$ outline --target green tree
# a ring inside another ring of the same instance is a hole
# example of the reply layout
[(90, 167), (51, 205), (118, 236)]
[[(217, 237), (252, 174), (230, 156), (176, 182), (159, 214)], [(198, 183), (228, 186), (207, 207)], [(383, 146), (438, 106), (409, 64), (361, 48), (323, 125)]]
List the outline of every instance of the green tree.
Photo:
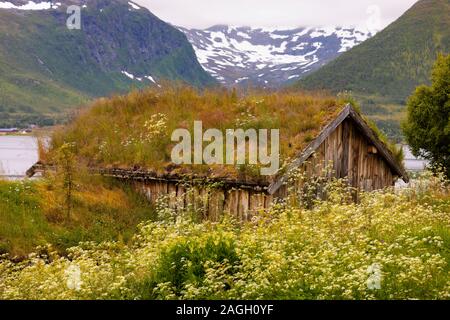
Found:
[(407, 119), (403, 126), (403, 130), (407, 141), (410, 146), (412, 151), (415, 156), (420, 156), (430, 161), (433, 169), (442, 168), (447, 177), (450, 178), (450, 55), (443, 55), (439, 55), (432, 72), (432, 86), (427, 86), (423, 85), (416, 88), (415, 93), (408, 99), (408, 110)]
[(66, 213), (68, 219), (70, 219), (72, 209), (73, 205), (73, 194), (76, 184), (75, 182), (76, 178), (76, 161), (74, 149), (74, 144), (70, 143), (64, 143), (58, 150), (55, 158), (57, 166), (57, 172), (56, 176), (58, 183), (62, 187), (61, 190), (64, 196), (64, 205)]

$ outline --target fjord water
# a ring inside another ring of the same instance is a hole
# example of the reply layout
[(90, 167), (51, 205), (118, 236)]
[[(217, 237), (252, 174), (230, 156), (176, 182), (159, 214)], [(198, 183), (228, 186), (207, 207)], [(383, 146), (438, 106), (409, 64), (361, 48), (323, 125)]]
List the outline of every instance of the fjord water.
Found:
[(403, 149), (405, 157), (404, 161), (405, 167), (408, 171), (419, 172), (425, 170), (429, 163), (425, 160), (420, 158), (415, 157), (408, 146), (403, 146)]
[(25, 176), (26, 172), (32, 165), (38, 161), (38, 153), (37, 138), (30, 136), (0, 136), (0, 177), (12, 179), (17, 178), (22, 178)]

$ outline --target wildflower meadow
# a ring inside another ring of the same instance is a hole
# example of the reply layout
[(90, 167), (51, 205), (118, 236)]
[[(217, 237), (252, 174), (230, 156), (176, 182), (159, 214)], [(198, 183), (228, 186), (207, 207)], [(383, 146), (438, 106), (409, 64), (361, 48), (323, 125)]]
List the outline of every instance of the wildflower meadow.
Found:
[(11, 262), (5, 254), (0, 263), (0, 299), (237, 299), (450, 299), (450, 197), (448, 187), (437, 178), (427, 177), (399, 191), (391, 189), (362, 195), (359, 203), (344, 200), (348, 191), (342, 188), (330, 188), (330, 195), (326, 201), (317, 200), (309, 210), (300, 205), (276, 204), (271, 210), (255, 216), (251, 222), (239, 223), (224, 213), (222, 222), (198, 222), (192, 209), (176, 214), (161, 200), (157, 207), (159, 219), (141, 224), (130, 242), (110, 241), (100, 243), (86, 242), (67, 250), (67, 254), (61, 256), (50, 246), (39, 248), (22, 262)]

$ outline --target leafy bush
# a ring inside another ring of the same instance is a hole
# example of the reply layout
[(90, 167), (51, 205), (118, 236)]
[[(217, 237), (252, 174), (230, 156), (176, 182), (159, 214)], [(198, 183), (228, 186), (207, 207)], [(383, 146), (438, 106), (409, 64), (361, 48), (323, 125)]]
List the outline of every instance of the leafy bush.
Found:
[[(202, 237), (191, 239), (180, 239), (171, 244), (166, 248), (162, 250), (154, 280), (156, 284), (170, 284), (172, 291), (175, 295), (181, 295), (187, 286), (203, 286), (205, 280), (207, 265), (224, 263), (233, 265), (238, 259), (235, 249), (234, 239), (231, 237), (227, 237), (221, 234), (214, 233), (208, 234)], [(161, 297), (161, 293), (158, 293), (157, 297)]]
[(431, 164), (434, 169), (442, 168), (449, 179), (450, 177), (450, 55), (440, 55), (437, 60), (433, 69), (431, 86), (419, 86), (410, 98), (408, 102), (408, 118), (402, 127), (407, 141), (414, 155), (430, 160)]

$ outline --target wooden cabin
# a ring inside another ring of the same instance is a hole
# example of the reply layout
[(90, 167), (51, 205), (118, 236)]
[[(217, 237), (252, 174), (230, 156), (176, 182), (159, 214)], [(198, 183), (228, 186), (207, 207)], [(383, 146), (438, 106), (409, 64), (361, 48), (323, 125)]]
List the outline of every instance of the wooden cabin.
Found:
[[(168, 172), (163, 174), (151, 170), (118, 168), (109, 168), (93, 169), (96, 173), (130, 182), (154, 204), (160, 196), (166, 196), (170, 206), (175, 209), (181, 209), (191, 206), (202, 213), (204, 218), (217, 221), (223, 212), (228, 212), (240, 220), (248, 220), (262, 210), (268, 209), (276, 200), (287, 198), (291, 184), (302, 184), (297, 181), (291, 182), (292, 172), (302, 172), (307, 180), (325, 174), (327, 179), (338, 178), (347, 179), (349, 185), (360, 191), (372, 191), (394, 186), (397, 179), (402, 179), (408, 183), (408, 177), (401, 163), (398, 163), (392, 153), (365, 121), (351, 106), (347, 105), (328, 123), (324, 124), (319, 132), (290, 164), (284, 174), (253, 181), (221, 176), (217, 177), (209, 177)], [(28, 174), (32, 175), (40, 167), (36, 166)]]

